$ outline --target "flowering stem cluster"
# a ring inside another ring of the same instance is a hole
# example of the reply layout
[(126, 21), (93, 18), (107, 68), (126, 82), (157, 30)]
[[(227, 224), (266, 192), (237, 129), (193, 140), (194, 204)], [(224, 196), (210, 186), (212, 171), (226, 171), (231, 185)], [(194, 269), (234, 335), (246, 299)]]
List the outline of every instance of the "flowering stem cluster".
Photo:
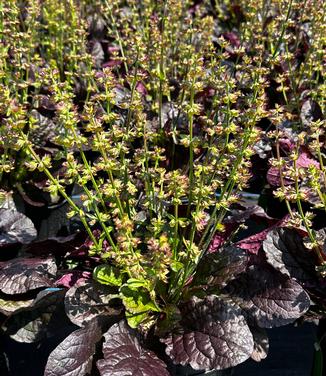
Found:
[[(101, 258), (108, 275), (113, 271), (128, 289), (146, 294), (151, 302), (148, 312), (128, 317), (133, 326), (152, 321), (151, 311), (160, 311), (165, 304), (179, 302), (201, 259), (207, 252), (214, 236), (225, 231), (223, 221), (231, 206), (239, 200), (239, 193), (248, 187), (251, 176), (251, 162), (255, 146), (262, 136), (261, 122), (267, 119), (277, 128), (269, 135), (276, 140), (276, 154), (272, 166), (277, 166), (280, 177), (280, 187), (275, 194), (285, 201), (293, 223), (303, 223), (315, 248), (316, 242), (311, 225), (311, 215), (303, 210), (302, 201), (307, 200), (301, 183), (317, 192), (318, 206), (325, 208), (325, 167), (322, 140), (324, 133), (321, 121), (315, 118), (307, 128), (300, 116), (300, 93), (306, 88), (306, 95), (321, 105), (322, 89), (314, 90), (322, 72), (320, 48), (325, 41), (313, 31), (322, 27), (321, 17), (305, 2), (306, 11), (301, 10), (298, 1), (245, 1), (245, 17), (238, 25), (241, 35), (221, 31), (223, 15), (213, 18), (223, 10), (206, 0), (194, 6), (191, 0), (135, 1), (90, 0), (86, 2), (51, 0), (30, 0), (23, 10), (18, 0), (12, 0), (0, 6), (0, 22), (2, 33), (0, 47), (0, 102), (1, 120), (0, 135), (1, 159), (0, 180), (10, 190), (16, 181), (26, 181), (29, 171), (40, 171), (48, 178), (46, 189), (52, 197), (62, 196), (70, 206), (69, 217), (77, 216), (84, 226), (92, 243), (91, 252)], [(296, 20), (311, 14), (312, 52), (299, 67), (293, 52), (300, 43), (300, 30), (293, 34)], [(280, 145), (283, 136), (281, 128), (286, 118), (297, 124), (297, 139), (289, 157), (292, 163), (286, 166)], [(310, 152), (317, 156), (318, 163), (303, 172), (296, 161), (308, 139)], [(278, 83), (277, 91), (282, 95), (281, 104), (271, 109), (266, 94), (271, 81)], [(78, 206), (68, 194), (68, 187), (73, 185), (82, 189), (82, 205)], [(225, 1), (226, 16), (235, 22), (235, 16)], [(121, 298), (132, 315), (132, 310), (123, 288)], [(87, 40), (90, 30), (99, 39)], [(41, 130), (46, 138), (34, 141)], [(293, 184), (286, 186), (285, 179), (292, 179)], [(62, 165), (60, 171), (56, 169), (58, 162)]]

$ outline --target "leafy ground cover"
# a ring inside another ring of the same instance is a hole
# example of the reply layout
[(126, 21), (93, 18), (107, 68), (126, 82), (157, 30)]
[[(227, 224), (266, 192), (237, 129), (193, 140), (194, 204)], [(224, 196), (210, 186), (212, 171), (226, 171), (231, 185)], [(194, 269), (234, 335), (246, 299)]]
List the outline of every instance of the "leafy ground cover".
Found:
[[(250, 0), (246, 1), (186, 1), (34, 0), (26, 1), (12, 0), (0, 5), (0, 152), (1, 208), (0, 213), (0, 319), (2, 336), (17, 343), (40, 344), (47, 339), (61, 337), (48, 355), (43, 372), (45, 376), (84, 375), (175, 375), (175, 365), (189, 366), (194, 370), (220, 370), (236, 366), (249, 358), (260, 361), (268, 355), (268, 338), (264, 329), (324, 318), (326, 261), (325, 228), (326, 177), (325, 164), (325, 85), (324, 80), (325, 18), (321, 1)], [(7, 369), (5, 354), (0, 362)]]

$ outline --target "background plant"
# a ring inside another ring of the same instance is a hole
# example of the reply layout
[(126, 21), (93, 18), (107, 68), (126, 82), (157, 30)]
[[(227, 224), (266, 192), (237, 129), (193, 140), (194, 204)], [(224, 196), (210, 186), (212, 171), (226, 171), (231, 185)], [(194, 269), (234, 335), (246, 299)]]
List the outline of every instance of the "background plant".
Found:
[[(0, 133), (2, 188), (18, 190), (26, 198), (29, 186), (45, 188), (52, 203), (63, 200), (69, 204), (68, 218), (78, 218), (86, 230), (87, 259), (84, 263), (64, 251), (57, 260), (60, 266), (75, 268), (82, 265), (100, 285), (86, 279), (69, 288), (65, 301), (67, 312), (74, 311), (74, 293), (87, 302), (89, 294), (105, 310), (90, 316), (118, 316), (123, 310), (130, 326), (149, 336), (155, 331), (167, 346), (166, 352), (175, 362), (208, 369), (228, 367), (239, 363), (252, 354), (258, 328), (284, 325), (295, 320), (309, 309), (309, 298), (299, 283), (306, 287), (306, 282), (277, 265), (270, 256), (269, 234), (274, 227), (246, 239), (241, 229), (253, 218), (260, 218), (265, 227), (276, 222), (260, 209), (237, 206), (243, 190), (254, 190), (257, 179), (272, 187), (289, 212), (289, 220), (281, 222), (282, 227), (304, 230), (305, 251), (314, 249), (313, 269), (323, 273), (324, 255), (324, 236), (314, 224), (311, 212), (317, 213), (325, 208), (324, 130), (322, 120), (324, 93), (322, 58), (324, 21), (315, 3), (308, 1), (302, 6), (296, 1), (202, 2), (182, 1), (34, 1), (11, 1), (1, 7), (1, 122)], [(200, 351), (195, 345), (193, 355), (178, 346), (188, 334), (214, 336), (231, 321), (231, 329), (242, 325), (237, 359), (231, 355), (223, 362), (218, 354), (224, 343), (218, 342), (211, 358), (201, 362), (194, 360)], [(267, 290), (272, 304), (279, 299), (284, 303), (283, 311), (270, 315), (261, 305), (253, 306), (255, 299), (259, 302)], [(81, 336), (100, 335), (95, 323), (88, 325), (89, 318), (76, 318), (70, 313), (71, 322), (83, 327)], [(137, 346), (126, 324), (112, 326), (106, 337), (119, 333)], [(45, 268), (50, 280), (56, 275), (51, 262), (36, 261), (34, 270)], [(266, 257), (255, 257), (264, 240)], [(264, 177), (259, 176), (256, 161), (263, 162)], [(208, 311), (211, 318), (206, 327), (204, 313)], [(71, 189), (80, 191), (78, 203)], [(300, 302), (301, 306), (288, 306), (293, 301)], [(266, 291), (256, 290), (263, 285)]]

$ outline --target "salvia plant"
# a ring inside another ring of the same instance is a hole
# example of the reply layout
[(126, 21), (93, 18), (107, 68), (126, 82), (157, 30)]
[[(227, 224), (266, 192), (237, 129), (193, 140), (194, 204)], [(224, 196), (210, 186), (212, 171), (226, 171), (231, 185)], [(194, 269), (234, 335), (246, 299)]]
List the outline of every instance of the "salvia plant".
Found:
[[(1, 188), (0, 247), (3, 252), (0, 274), (0, 309), (3, 334), (18, 342), (37, 343), (63, 332), (42, 368), (45, 376), (84, 375), (178, 375), (186, 365), (195, 370), (219, 370), (235, 366), (249, 358), (259, 361), (267, 357), (268, 341), (265, 329), (284, 325), (300, 320), (322, 319), (326, 311), (325, 283), (326, 261), (324, 218), (326, 198), (325, 141), (325, 85), (324, 81), (325, 15), (320, 11), (323, 1), (272, 0), (222, 1), (162, 0), (122, 1), (100, 0), (10, 0), (0, 5), (0, 176)], [(34, 227), (44, 209), (51, 212), (52, 222), (59, 222), (55, 209), (65, 216), (50, 235), (41, 237)]]

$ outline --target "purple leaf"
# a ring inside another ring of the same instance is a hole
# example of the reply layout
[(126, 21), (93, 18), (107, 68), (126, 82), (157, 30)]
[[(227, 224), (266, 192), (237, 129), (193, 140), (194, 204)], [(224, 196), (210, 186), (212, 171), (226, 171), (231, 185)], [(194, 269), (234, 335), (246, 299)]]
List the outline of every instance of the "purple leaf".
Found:
[(90, 41), (89, 46), (90, 44), (91, 53), (93, 60), (95, 64), (96, 68), (100, 68), (103, 62), (105, 57), (103, 48), (101, 44), (98, 40), (94, 39)]
[(63, 308), (63, 300), (65, 292), (64, 290), (56, 291), (50, 291), (42, 290), (37, 296), (30, 306), (25, 308), (23, 307), (15, 312), (5, 323), (6, 333), (13, 339), (18, 342), (30, 343), (39, 341), (45, 336), (49, 337), (51, 330), (49, 326), (50, 322), (54, 325), (63, 325), (65, 321), (62, 314), (64, 313)]
[(54, 101), (52, 101), (51, 97), (48, 95), (42, 95), (42, 94), (37, 96), (38, 102), (38, 110), (42, 111), (46, 110), (47, 111), (54, 111), (56, 110), (56, 106)]
[(258, 141), (254, 144), (253, 149), (258, 156), (262, 159), (268, 158), (271, 154), (272, 148), (270, 138), (269, 140), (266, 136), (264, 137), (263, 137)]
[(245, 271), (248, 262), (248, 258), (246, 252), (239, 248), (232, 246), (230, 246), (213, 253), (209, 253), (203, 257), (198, 266), (194, 281), (195, 284), (199, 284), (212, 286), (215, 285), (224, 286), (237, 275)]
[(117, 52), (119, 52), (119, 47), (113, 46), (109, 46), (107, 50), (107, 51), (109, 55), (109, 60), (102, 65), (103, 68), (110, 67), (120, 66), (122, 64), (122, 60), (118, 58)]
[(130, 101), (130, 90), (120, 85), (117, 86), (112, 89), (115, 95), (114, 98), (115, 102), (115, 106), (119, 107), (120, 108), (124, 108), (124, 105)]
[(34, 299), (16, 300), (6, 299), (2, 296), (1, 298), (0, 296), (0, 312), (8, 316), (21, 309), (27, 308), (33, 304)]
[(318, 120), (323, 118), (323, 114), (321, 108), (317, 102), (309, 98), (302, 104), (300, 116), (302, 122), (305, 127), (309, 127), (311, 124), (311, 122)]
[[(267, 177), (266, 175), (267, 181), (271, 186), (273, 186), (277, 187), (281, 185), (281, 181), (279, 168), (277, 167), (270, 167), (267, 172)], [(284, 177), (283, 180), (283, 184), (285, 185), (289, 185), (293, 184), (294, 181), (291, 179), (287, 177)]]
[[(39, 147), (44, 146), (48, 143), (47, 142), (55, 140), (55, 138), (62, 130), (62, 126), (57, 123), (58, 122), (53, 122), (49, 117), (44, 116), (34, 108), (31, 112), (31, 116), (35, 122), (33, 126), (30, 130), (29, 135), (30, 140), (32, 140), (33, 144), (39, 146)], [(50, 104), (50, 102), (47, 103)]]
[(21, 294), (31, 290), (43, 287), (49, 287), (53, 285), (53, 280), (57, 270), (55, 262), (53, 258), (49, 257), (50, 258), (19, 258), (0, 263), (1, 268), (0, 271), (0, 290), (6, 294)]
[(83, 326), (87, 322), (100, 315), (112, 316), (119, 315), (121, 311), (121, 307), (113, 307), (110, 302), (112, 299), (117, 297), (116, 292), (113, 288), (99, 284), (92, 280), (80, 280), (71, 288), (70, 288), (66, 294), (65, 301), (65, 309), (67, 315), (73, 323), (79, 326)]
[(78, 270), (74, 270), (64, 275), (54, 283), (58, 286), (63, 286), (69, 288), (73, 286), (81, 280), (89, 279), (93, 276), (90, 272)]
[(219, 233), (215, 235), (210, 244), (208, 249), (208, 253), (213, 253), (217, 251), (218, 251), (225, 241), (227, 237), (227, 234), (225, 233)]
[(325, 257), (326, 255), (326, 228), (323, 228), (315, 232), (316, 239), (321, 248), (322, 253)]
[(44, 376), (83, 376), (91, 373), (93, 357), (96, 349), (96, 345), (102, 336), (101, 330), (96, 320), (93, 320), (84, 327), (73, 332), (50, 353), (45, 369)]
[[(299, 169), (301, 168), (306, 169), (310, 167), (310, 166), (314, 166), (318, 168), (320, 168), (320, 166), (318, 162), (312, 158), (311, 154), (305, 148), (301, 148), (298, 158), (296, 162), (296, 168)], [(270, 167), (267, 173), (267, 179), (268, 183), (272, 186), (281, 186), (280, 172), (278, 167)], [(289, 176), (284, 176), (283, 179), (283, 184), (286, 185), (290, 185), (294, 183), (294, 180), (288, 177)], [(292, 164), (292, 162), (287, 159), (287, 164)], [(285, 169), (286, 168), (282, 168), (282, 173)]]
[(207, 252), (209, 253), (213, 253), (218, 251), (229, 238), (232, 233), (238, 225), (238, 223), (236, 222), (232, 222), (231, 218), (229, 223), (225, 223), (225, 226), (223, 232), (217, 232), (214, 236), (210, 244)]
[(258, 233), (241, 240), (240, 241), (236, 243), (236, 246), (244, 250), (246, 250), (251, 254), (257, 255), (259, 250), (261, 247), (263, 242), (266, 238), (267, 234), (272, 230), (268, 228)]
[(108, 61), (102, 64), (102, 67), (105, 68), (110, 68), (122, 65), (122, 60), (116, 59), (109, 59)]
[(105, 29), (106, 24), (105, 21), (99, 13), (93, 13), (87, 16), (87, 21), (89, 30), (88, 31), (90, 35), (94, 36), (99, 38), (99, 39), (104, 37)]
[(250, 329), (253, 335), (254, 343), (254, 350), (252, 354), (251, 353), (251, 358), (257, 362), (259, 362), (267, 357), (269, 348), (269, 342), (267, 334), (265, 330), (261, 328), (255, 327)]
[[(85, 237), (84, 233), (80, 232), (64, 237), (52, 237), (45, 240), (34, 242), (26, 247), (26, 252), (27, 252), (35, 256), (43, 256), (51, 254), (57, 256), (61, 256), (70, 255), (76, 252), (76, 248), (83, 244)], [(84, 255), (88, 254), (84, 251)]]
[(14, 208), (8, 209), (0, 208), (0, 247), (5, 246), (9, 244), (19, 243), (26, 244), (30, 242), (35, 239), (37, 233), (32, 221), (27, 217), (23, 214), (19, 212)]
[[(242, 209), (231, 210), (230, 214), (225, 218), (224, 222), (225, 226), (225, 230), (223, 233), (219, 233), (215, 235), (208, 249), (208, 254), (217, 251), (228, 238), (237, 227), (240, 223), (244, 223), (251, 218), (259, 223), (263, 220), (269, 224), (273, 224), (277, 221), (275, 219), (267, 215), (263, 208), (258, 205), (245, 206), (249, 204), (247, 204), (244, 202), (240, 205), (244, 207)], [(237, 247), (247, 250), (252, 250), (252, 253), (257, 253), (260, 247), (261, 243), (259, 236), (264, 234), (260, 233), (262, 234), (253, 235), (252, 239), (248, 237), (248, 243), (255, 243), (242, 246), (240, 247), (237, 243)], [(259, 247), (258, 245), (256, 239), (260, 242)], [(257, 239), (254, 238), (257, 236)]]
[(268, 233), (266, 240), (263, 243), (263, 247), (269, 264), (282, 273), (301, 282), (306, 282), (315, 279), (315, 266), (313, 256), (309, 250), (304, 247), (301, 236), (293, 229), (281, 228), (277, 228)]
[(278, 227), (284, 225), (288, 218), (288, 215), (273, 225), (258, 233), (250, 236), (235, 243), (236, 247), (238, 247), (244, 250), (247, 250), (249, 254), (257, 255), (259, 250), (267, 236), (273, 229)]
[(121, 321), (112, 326), (105, 335), (105, 342), (103, 345), (103, 349), (104, 359), (97, 361), (97, 365), (101, 376), (169, 376), (165, 363), (158, 358), (154, 353), (141, 347), (138, 339), (134, 336), (132, 331), (127, 325), (125, 321)]
[(313, 166), (319, 168), (320, 168), (320, 165), (315, 159), (314, 160), (309, 152), (303, 149), (302, 149), (301, 153), (300, 153), (296, 163), (297, 168), (310, 168), (308, 167)]
[(280, 147), (285, 153), (289, 153), (290, 152), (295, 148), (296, 144), (293, 138), (294, 137), (290, 138), (284, 137), (283, 139), (282, 136), (279, 140)]
[(271, 328), (286, 325), (293, 322), (304, 314), (309, 308), (310, 304), (310, 300), (308, 295), (296, 281), (287, 278), (271, 268), (261, 265), (257, 266), (250, 266), (246, 272), (241, 274), (238, 278), (228, 284), (225, 290), (231, 297), (247, 314), (248, 320), (252, 319), (257, 326), (264, 328)]
[(253, 351), (253, 337), (240, 308), (232, 303), (221, 299), (215, 296), (209, 296), (202, 300), (194, 297), (182, 308), (183, 321), (181, 331), (170, 334), (167, 339), (161, 340), (167, 345), (166, 352), (176, 364), (189, 365), (196, 370), (210, 370), (214, 369), (219, 370), (234, 366), (243, 362), (250, 357)]
[(145, 96), (149, 93), (148, 92), (144, 84), (140, 81), (139, 81), (136, 86), (136, 90), (142, 95)]
[(246, 221), (252, 217), (256, 217), (260, 219), (272, 220), (274, 219), (267, 215), (263, 208), (258, 205), (251, 205), (253, 206), (246, 207), (243, 209), (232, 210), (230, 214), (225, 218), (224, 222), (227, 223), (241, 223)]
[[(306, 201), (312, 204), (317, 208), (321, 206), (319, 205), (322, 203), (320, 195), (318, 193), (315, 188), (308, 186), (309, 182), (304, 181), (306, 182), (301, 183), (300, 188), (300, 189), (304, 196)], [(322, 176), (322, 174), (320, 174), (321, 189), (320, 192), (325, 198), (326, 192), (326, 185), (325, 185), (321, 182)]]
[(230, 42), (230, 44), (234, 47), (240, 47), (240, 43), (241, 44), (239, 36), (236, 33), (232, 32), (226, 32), (222, 34), (225, 39)]

